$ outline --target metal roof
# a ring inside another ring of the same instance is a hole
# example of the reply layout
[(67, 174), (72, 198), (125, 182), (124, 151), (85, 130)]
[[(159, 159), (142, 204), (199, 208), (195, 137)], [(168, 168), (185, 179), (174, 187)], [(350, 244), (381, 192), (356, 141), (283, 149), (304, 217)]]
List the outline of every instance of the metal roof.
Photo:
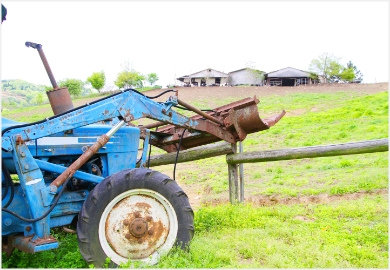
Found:
[(243, 68), (241, 69), (229, 72), (229, 74), (237, 72), (244, 70), (248, 69), (247, 68)]
[(225, 73), (209, 68), (206, 69), (189, 75), (182, 76), (177, 79), (182, 78), (188, 77), (193, 78), (206, 78), (223, 77), (229, 77), (229, 75)]
[(283, 77), (287, 78), (294, 77), (310, 77), (310, 73), (297, 69), (289, 67), (287, 67), (279, 70), (263, 74), (268, 78), (273, 77), (283, 78)]

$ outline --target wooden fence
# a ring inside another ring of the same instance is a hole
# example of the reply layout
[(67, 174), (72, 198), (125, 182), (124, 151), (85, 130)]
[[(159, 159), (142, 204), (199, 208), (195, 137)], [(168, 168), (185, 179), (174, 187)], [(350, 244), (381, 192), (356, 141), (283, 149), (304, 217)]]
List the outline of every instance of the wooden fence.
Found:
[[(250, 152), (243, 153), (241, 141), (238, 154), (237, 151), (237, 145), (224, 142), (194, 148), (180, 152), (177, 161), (179, 163), (202, 159), (222, 155), (226, 155), (226, 161), (228, 165), (229, 179), (229, 192), (230, 202), (233, 204), (244, 201), (244, 190), (243, 163), (267, 162), (276, 161), (296, 159), (324, 157), (359, 154), (379, 152), (383, 152), (388, 151), (388, 138), (382, 139), (348, 143), (327, 145), (285, 149), (264, 151)], [(149, 166), (155, 166), (175, 163), (176, 153), (169, 153), (151, 157)], [(240, 197), (238, 190), (240, 186)]]

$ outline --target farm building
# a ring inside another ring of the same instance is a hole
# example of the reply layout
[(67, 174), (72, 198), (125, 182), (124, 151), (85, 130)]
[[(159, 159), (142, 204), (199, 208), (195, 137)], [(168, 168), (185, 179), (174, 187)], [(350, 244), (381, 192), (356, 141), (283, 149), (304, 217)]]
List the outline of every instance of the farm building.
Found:
[(185, 75), (176, 79), (178, 80), (185, 83), (185, 86), (216, 86), (227, 85), (229, 77), (229, 75), (225, 73), (209, 68), (206, 69), (189, 75)]
[(242, 85), (257, 85), (255, 86), (263, 85), (263, 76), (264, 72), (254, 69), (246, 68), (245, 68), (234, 71), (228, 73), (230, 77), (229, 79), (229, 83), (231, 86)]
[(266, 85), (274, 86), (296, 86), (302, 84), (312, 84), (313, 82), (310, 76), (310, 73), (297, 69), (289, 67), (286, 68), (264, 74), (264, 81)]

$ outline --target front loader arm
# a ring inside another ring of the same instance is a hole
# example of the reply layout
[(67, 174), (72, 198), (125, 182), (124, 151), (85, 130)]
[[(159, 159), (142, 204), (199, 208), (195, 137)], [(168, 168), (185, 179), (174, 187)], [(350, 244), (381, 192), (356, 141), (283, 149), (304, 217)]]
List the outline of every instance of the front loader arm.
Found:
[(6, 151), (12, 151), (12, 146), (9, 137), (18, 134), (23, 141), (28, 141), (91, 124), (117, 117), (128, 123), (134, 120), (142, 118), (149, 118), (157, 120), (163, 125), (167, 125), (160, 130), (160, 134), (156, 133), (152, 135), (151, 144), (158, 146), (168, 146), (166, 150), (170, 151), (169, 145), (176, 143), (180, 139), (177, 131), (188, 130), (183, 133), (185, 138), (189, 138), (193, 141), (187, 140), (187, 145), (182, 146), (188, 148), (221, 140), (232, 143), (245, 138), (246, 134), (266, 129), (270, 127), (259, 118), (256, 105), (259, 101), (256, 98), (247, 100), (242, 103), (230, 106), (225, 106), (215, 109), (212, 116), (219, 121), (211, 121), (200, 116), (186, 117), (171, 109), (178, 104), (177, 96), (172, 96), (164, 103), (158, 103), (140, 93), (130, 89), (125, 91), (99, 100), (74, 109), (65, 113), (48, 118), (39, 122), (18, 126), (14, 126), (3, 130), (2, 143), (2, 148)]
[[(192, 130), (203, 130), (207, 124), (202, 120), (193, 120), (178, 113), (170, 109), (178, 103), (174, 97), (170, 97), (166, 103), (158, 103), (134, 91), (126, 91), (77, 108), (65, 113), (51, 117), (39, 122), (13, 127), (3, 130), (2, 139), (2, 149), (9, 151), (11, 146), (9, 137), (16, 134), (20, 135), (23, 141), (33, 140), (57, 133), (102, 121), (116, 117), (122, 118), (126, 123), (141, 118), (146, 117)], [(214, 135), (224, 137), (221, 139), (229, 138), (228, 132), (220, 130)]]

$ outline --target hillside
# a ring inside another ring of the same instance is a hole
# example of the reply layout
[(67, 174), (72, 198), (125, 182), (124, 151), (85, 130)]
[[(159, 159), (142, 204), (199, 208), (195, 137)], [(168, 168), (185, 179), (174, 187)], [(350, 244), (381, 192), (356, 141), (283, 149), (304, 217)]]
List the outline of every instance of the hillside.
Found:
[[(244, 164), (244, 203), (231, 206), (229, 202), (228, 168), (225, 156), (221, 156), (177, 164), (175, 172), (177, 182), (189, 198), (194, 214), (195, 237), (191, 241), (189, 252), (173, 251), (158, 264), (153, 266), (131, 265), (123, 266), (129, 268), (324, 268), (379, 268), (388, 269), (388, 152), (373, 153)], [(224, 87), (176, 88), (180, 99), (198, 108), (207, 109), (247, 97), (257, 96), (261, 101), (258, 105), (260, 117), (272, 116), (284, 109), (287, 113), (276, 125), (267, 130), (251, 134), (243, 141), (244, 152), (262, 151), (343, 143), (388, 138), (388, 83), (361, 85), (331, 85), (288, 87)], [(65, 233), (59, 228), (54, 230), (61, 243), (58, 249), (32, 254), (21, 253), (17, 249), (9, 259), (3, 254), (2, 268), (54, 268), (88, 268), (79, 251), (76, 234)], [(40, 120), (52, 114), (49, 104), (4, 111), (3, 116), (26, 122)], [(174, 164), (150, 168), (173, 178)], [(74, 105), (79, 106), (100, 97), (73, 100)], [(155, 96), (166, 89), (144, 92), (149, 96)], [(161, 154), (162, 150), (152, 147), (151, 155)], [(164, 102), (171, 92), (157, 99)]]
[[(257, 87), (252, 86), (244, 87), (185, 87), (171, 88), (177, 91), (180, 99), (201, 109), (211, 109), (243, 98), (255, 96), (260, 99), (259, 109), (261, 106), (263, 98), (269, 96), (283, 96), (295, 93), (327, 93), (346, 92), (358, 95), (372, 94), (388, 90), (388, 83), (377, 83), (375, 84), (342, 84), (301, 86), (295, 87), (269, 87), (271, 86)], [(6, 110), (3, 110), (3, 116), (15, 120), (26, 122), (33, 122), (53, 115), (50, 106), (46, 100), (43, 106), (35, 106), (24, 104), (29, 108), (18, 109), (18, 106), (10, 107), (5, 105)], [(101, 94), (96, 96), (87, 98), (83, 97), (74, 99), (73, 103), (75, 107), (83, 105), (103, 97)], [(9, 95), (14, 99), (25, 100), (24, 96), (13, 95), (19, 90), (7, 90), (2, 92), (3, 104)], [(168, 89), (157, 89), (144, 92), (146, 96), (155, 96)], [(174, 93), (168, 93), (155, 100), (163, 102)], [(291, 108), (281, 108), (289, 111)], [(278, 110), (269, 111), (270, 114)], [(31, 114), (31, 110), (36, 113)], [(269, 115), (262, 115), (263, 117)], [(44, 93), (46, 99), (46, 94)]]

